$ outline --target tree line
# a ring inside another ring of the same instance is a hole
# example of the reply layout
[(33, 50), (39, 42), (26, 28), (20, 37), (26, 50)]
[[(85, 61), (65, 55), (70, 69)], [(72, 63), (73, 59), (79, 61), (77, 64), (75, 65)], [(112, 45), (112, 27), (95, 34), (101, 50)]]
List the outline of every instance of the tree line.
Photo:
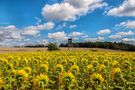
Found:
[[(119, 42), (120, 43), (114, 42), (76, 42), (72, 43), (73, 47), (84, 48), (100, 48), (107, 49), (118, 50), (131, 51), (135, 51), (135, 45), (127, 44)], [(47, 47), (49, 47), (42, 44), (37, 44), (35, 45), (28, 45), (23, 47), (25, 47), (32, 48), (36, 48)], [(59, 48), (60, 47), (68, 47), (68, 43), (64, 44), (60, 44)]]
[[(86, 48), (100, 48), (109, 49), (118, 50), (131, 51), (135, 51), (135, 46), (133, 45), (123, 43), (111, 42), (75, 42), (77, 43), (73, 43), (73, 47), (77, 47)], [(69, 45), (67, 44), (61, 44), (60, 47), (66, 47)]]

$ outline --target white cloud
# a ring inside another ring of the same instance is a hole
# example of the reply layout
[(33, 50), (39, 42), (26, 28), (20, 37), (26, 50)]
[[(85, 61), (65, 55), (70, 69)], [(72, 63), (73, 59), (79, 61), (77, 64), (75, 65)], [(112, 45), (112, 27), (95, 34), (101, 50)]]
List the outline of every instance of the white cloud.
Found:
[(75, 28), (78, 26), (76, 25), (70, 25), (69, 27), (70, 29)]
[(62, 4), (55, 3), (57, 4), (49, 5), (45, 5), (45, 6), (42, 10), (42, 15), (48, 20), (58, 20), (63, 21), (74, 20), (77, 18), (75, 16), (77, 12), (75, 8), (68, 3), (60, 3)]
[(35, 36), (36, 35), (40, 33), (40, 31), (36, 30), (28, 29), (30, 30), (24, 30), (22, 34), (25, 35)]
[(23, 31), (23, 35), (30, 35), (34, 36), (40, 33), (40, 30), (48, 30), (53, 29), (55, 25), (53, 24), (55, 23), (49, 22), (47, 23), (46, 23), (39, 25), (35, 26), (31, 26), (25, 27)]
[(51, 22), (49, 22), (47, 23), (35, 26), (30, 26), (22, 28), (17, 28), (16, 26), (12, 25), (4, 26), (0, 26), (0, 45), (5, 45), (3, 44), (8, 43), (6, 44), (7, 46), (9, 42), (9, 45), (13, 45), (11, 44), (17, 45), (17, 42), (19, 46), (21, 43), (25, 43), (25, 39), (27, 39), (27, 35), (31, 36), (35, 36), (39, 35), (41, 29), (42, 30), (48, 30), (53, 28), (54, 26), (55, 25)]
[(112, 39), (116, 39), (123, 38), (121, 36), (116, 34), (117, 35), (111, 35), (108, 37)]
[(129, 32), (121, 32), (117, 33), (117, 35), (124, 36), (128, 36), (135, 35), (135, 33), (131, 31), (127, 31)]
[(40, 41), (37, 42), (40, 44), (46, 45), (45, 46), (49, 44), (49, 43), (48, 39), (44, 39)]
[(88, 35), (83, 35), (82, 38), (88, 38)]
[(111, 30), (109, 29), (104, 29), (99, 31), (98, 30), (97, 34), (102, 35), (106, 34), (110, 34), (111, 32)]
[(95, 42), (100, 42), (104, 40), (104, 37), (99, 37), (95, 38), (87, 38), (83, 39), (86, 41)]
[(93, 11), (98, 8), (103, 8), (101, 7), (108, 5), (102, 1), (104, 0), (64, 0), (64, 2), (59, 4), (60, 3), (56, 3), (51, 5), (45, 5), (42, 9), (42, 14), (46, 19), (50, 21), (54, 20), (65, 21), (73, 21), (77, 19), (79, 17)]
[(4, 41), (6, 39), (14, 39), (18, 40), (23, 38), (21, 35), (21, 31), (17, 29), (14, 25), (8, 25), (10, 26), (0, 27), (0, 40)]
[(116, 16), (128, 16), (135, 17), (135, 0), (126, 0), (118, 7), (110, 9), (107, 13), (107, 15)]
[(24, 29), (29, 30), (49, 30), (54, 28), (54, 23), (50, 22), (49, 22), (35, 26), (29, 26), (24, 28)]
[(119, 32), (114, 35), (110, 35), (109, 38), (114, 39), (118, 39), (126, 36), (130, 36), (135, 35), (135, 33), (131, 31), (127, 31), (129, 32)]
[(135, 21), (131, 21), (129, 20), (125, 22), (121, 22), (120, 24), (116, 25), (116, 27), (121, 27), (133, 29), (135, 28)]
[(122, 42), (135, 45), (135, 38), (124, 38), (123, 37)]
[(67, 40), (68, 39), (67, 34), (63, 31), (61, 32), (49, 33), (48, 32), (48, 37), (52, 39), (61, 40)]
[(80, 36), (85, 35), (83, 33), (79, 32), (73, 32), (71, 33), (67, 36), (75, 37), (76, 36)]
[(123, 38), (122, 41), (127, 42), (135, 42), (135, 39), (133, 38), (129, 39), (131, 38)]
[(16, 26), (12, 25), (8, 25), (10, 26), (2, 27), (1, 28), (8, 30), (16, 30), (17, 29)]

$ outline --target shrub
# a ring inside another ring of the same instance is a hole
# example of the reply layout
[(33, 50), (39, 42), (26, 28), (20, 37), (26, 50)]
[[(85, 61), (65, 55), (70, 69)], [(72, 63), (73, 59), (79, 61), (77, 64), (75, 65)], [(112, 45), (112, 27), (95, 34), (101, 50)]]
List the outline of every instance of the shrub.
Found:
[(50, 51), (59, 50), (59, 47), (55, 44), (57, 43), (52, 43), (48, 44), (48, 50)]

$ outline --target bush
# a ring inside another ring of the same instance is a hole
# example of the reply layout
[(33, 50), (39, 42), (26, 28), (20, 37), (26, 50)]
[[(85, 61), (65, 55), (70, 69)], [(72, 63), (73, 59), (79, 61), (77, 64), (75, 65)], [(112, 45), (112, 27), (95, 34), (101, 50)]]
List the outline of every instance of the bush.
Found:
[(55, 44), (57, 43), (52, 43), (48, 44), (48, 50), (50, 51), (59, 50), (59, 47)]

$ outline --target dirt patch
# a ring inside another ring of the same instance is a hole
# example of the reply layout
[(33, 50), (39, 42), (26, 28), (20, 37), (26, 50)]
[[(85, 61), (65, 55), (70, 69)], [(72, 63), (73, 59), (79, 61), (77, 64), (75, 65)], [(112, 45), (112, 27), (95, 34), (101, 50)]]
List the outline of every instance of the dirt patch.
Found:
[[(4, 53), (13, 52), (29, 52), (42, 51), (47, 51), (47, 48), (0, 48), (0, 53)], [(61, 51), (95, 51), (93, 52), (98, 51), (119, 51), (117, 50), (112, 50), (106, 49), (92, 48), (69, 48), (71, 49), (65, 48), (60, 48)]]

